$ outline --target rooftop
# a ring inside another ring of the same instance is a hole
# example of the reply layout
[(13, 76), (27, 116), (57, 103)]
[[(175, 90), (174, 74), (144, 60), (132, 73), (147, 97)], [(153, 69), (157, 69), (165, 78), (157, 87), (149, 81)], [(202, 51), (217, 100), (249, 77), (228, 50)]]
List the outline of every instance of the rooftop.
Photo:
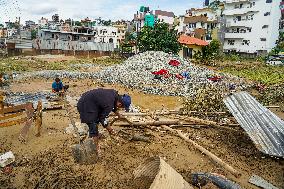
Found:
[(208, 21), (208, 17), (201, 15), (200, 16), (196, 16), (184, 17), (184, 23), (192, 23), (203, 22), (207, 22)]
[(179, 38), (179, 43), (189, 45), (194, 45), (203, 46), (207, 46), (208, 44), (209, 43), (205, 41), (197, 38), (184, 35), (181, 35)]
[(160, 10), (155, 10), (155, 15), (157, 16), (158, 15), (170, 17), (175, 17), (175, 16), (173, 12), (164, 11)]

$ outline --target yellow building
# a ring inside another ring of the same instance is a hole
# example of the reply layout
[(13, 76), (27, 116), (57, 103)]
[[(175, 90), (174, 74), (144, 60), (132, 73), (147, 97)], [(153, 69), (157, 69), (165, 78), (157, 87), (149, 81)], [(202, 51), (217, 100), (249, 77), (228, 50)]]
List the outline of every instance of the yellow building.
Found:
[(6, 38), (7, 36), (7, 29), (5, 28), (6, 29), (2, 28), (4, 29), (0, 29), (0, 38)]
[(182, 46), (182, 48), (179, 53), (179, 57), (180, 56), (184, 58), (188, 58), (192, 59), (195, 53), (197, 53), (199, 51), (201, 52), (203, 46), (207, 46), (208, 44), (209, 43), (205, 41), (197, 38), (184, 35), (181, 35), (179, 38), (179, 42)]

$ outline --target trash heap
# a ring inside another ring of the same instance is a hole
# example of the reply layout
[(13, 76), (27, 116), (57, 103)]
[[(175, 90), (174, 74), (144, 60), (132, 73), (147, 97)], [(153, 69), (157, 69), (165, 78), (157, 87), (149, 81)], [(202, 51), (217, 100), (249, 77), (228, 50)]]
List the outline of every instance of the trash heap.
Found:
[(232, 84), (237, 88), (245, 86), (240, 78), (225, 74), (215, 72), (206, 68), (196, 66), (178, 56), (162, 52), (152, 51), (147, 52), (141, 53), (131, 57), (121, 64), (108, 67), (94, 75), (95, 78), (107, 83), (115, 84), (119, 83), (126, 87), (140, 90), (146, 93), (161, 95), (178, 96), (193, 96), (200, 87), (206, 85), (213, 85), (217, 87), (229, 88)]

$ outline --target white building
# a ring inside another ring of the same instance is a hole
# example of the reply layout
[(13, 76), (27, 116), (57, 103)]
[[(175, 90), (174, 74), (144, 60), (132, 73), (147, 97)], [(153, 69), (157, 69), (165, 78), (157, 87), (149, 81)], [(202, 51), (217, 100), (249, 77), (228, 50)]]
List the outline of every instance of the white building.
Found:
[(118, 35), (118, 29), (114, 27), (110, 26), (95, 26), (93, 27), (95, 34), (95, 36), (94, 41), (100, 43), (113, 43), (115, 48), (119, 48)]
[(40, 27), (44, 27), (48, 25), (48, 20), (49, 19), (45, 18), (42, 17), (39, 21), (38, 19), (38, 24)]
[(224, 52), (235, 52), (255, 55), (264, 54), (270, 51), (274, 47), (279, 34), (278, 31), (279, 26), (279, 22), (281, 15), (279, 7), (280, 3), (280, 0), (225, 0), (225, 9), (223, 13), (225, 17), (226, 21), (226, 28), (224, 42)]

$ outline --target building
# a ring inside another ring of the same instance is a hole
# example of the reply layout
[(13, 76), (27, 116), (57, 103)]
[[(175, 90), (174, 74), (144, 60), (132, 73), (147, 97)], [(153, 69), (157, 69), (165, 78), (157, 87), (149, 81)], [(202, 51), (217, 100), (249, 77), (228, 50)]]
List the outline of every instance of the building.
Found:
[(197, 54), (198, 50), (200, 52), (202, 51), (202, 47), (208, 45), (208, 42), (207, 42), (203, 40), (185, 35), (181, 35), (179, 38), (179, 42), (182, 46), (182, 48), (179, 53), (179, 57), (180, 56), (184, 58), (187, 58), (192, 59), (196, 52)]
[(138, 10), (136, 14), (134, 14), (134, 21), (135, 29), (137, 33), (141, 31), (141, 30), (145, 25), (150, 26), (154, 26), (155, 17), (152, 10), (151, 12), (149, 7), (147, 7), (141, 6), (139, 12)]
[(35, 48), (41, 50), (49, 50), (76, 51), (106, 51), (111, 52), (109, 51), (114, 51), (114, 44), (112, 43), (99, 43), (95, 41), (95, 34), (94, 32), (90, 33), (84, 33), (72, 32), (60, 31), (44, 29), (42, 29), (38, 31), (38, 37), (36, 41), (35, 39), (34, 46)]
[(94, 41), (98, 43), (110, 43), (114, 44), (114, 48), (119, 48), (118, 35), (118, 29), (116, 27), (110, 26), (95, 26), (93, 27), (95, 35)]
[(7, 38), (8, 34), (7, 33), (7, 28), (0, 28), (0, 38)]
[(217, 34), (220, 28), (220, 24), (218, 21), (218, 17), (221, 15), (217, 15), (215, 11), (210, 8), (204, 7), (206, 8), (197, 9), (193, 9), (187, 10), (185, 15), (179, 17), (179, 23), (177, 27), (176, 28), (179, 34), (183, 34), (203, 40), (205, 40), (209, 42), (214, 39), (219, 39)]
[(245, 54), (253, 56), (264, 54), (266, 54), (272, 50), (272, 48), (276, 46), (276, 42), (278, 38), (279, 32), (276, 28), (279, 28), (279, 21), (281, 17), (281, 13), (279, 8), (280, 0), (225, 0), (225, 9), (223, 13), (226, 20), (226, 28), (225, 32), (224, 41), (223, 52), (235, 52), (241, 54)]
[(52, 16), (52, 21), (55, 23), (59, 23), (60, 21), (59, 16), (60, 15), (56, 14)]
[(29, 21), (25, 21), (25, 24), (26, 28), (32, 28), (36, 25), (34, 21), (28, 20)]
[(155, 14), (154, 14), (157, 20), (161, 20), (159, 21), (169, 24), (169, 27), (172, 28), (174, 23), (174, 20), (175, 16), (173, 12), (164, 11), (160, 10), (155, 10)]
[(123, 44), (125, 41), (126, 34), (127, 30), (127, 23), (120, 22), (122, 23), (116, 23), (112, 25), (113, 27), (117, 28), (117, 40), (119, 44)]
[(280, 3), (281, 16), (279, 24), (279, 30), (280, 32), (284, 32), (284, 0), (282, 0)]
[(7, 38), (16, 38), (17, 36), (18, 30), (14, 28), (10, 28), (12, 29), (7, 29)]
[(44, 28), (44, 27), (48, 27), (48, 20), (49, 19), (45, 18), (42, 17), (39, 21), (38, 19), (38, 23), (39, 27)]

